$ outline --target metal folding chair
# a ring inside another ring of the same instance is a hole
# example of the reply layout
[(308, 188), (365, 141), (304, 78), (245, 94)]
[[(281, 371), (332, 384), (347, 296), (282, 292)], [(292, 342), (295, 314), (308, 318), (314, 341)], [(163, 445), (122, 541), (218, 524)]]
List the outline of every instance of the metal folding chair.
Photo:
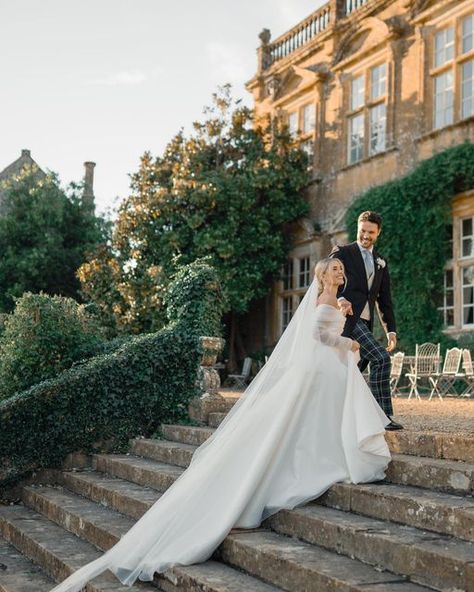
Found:
[(430, 401), (435, 393), (442, 400), (444, 395), (448, 394), (450, 389), (454, 384), (456, 380), (464, 376), (458, 372), (461, 363), (462, 351), (460, 348), (452, 348), (447, 350), (442, 371), (441, 373), (433, 373), (429, 378), (432, 387), (429, 399)]
[(401, 393), (398, 387), (398, 385), (402, 372), (405, 355), (405, 352), (398, 352), (392, 356), (391, 367), (390, 381), (390, 385), (392, 396), (396, 397)]
[(250, 375), (252, 364), (252, 358), (246, 357), (244, 361), (241, 374), (229, 374), (228, 377), (229, 382), (233, 382), (236, 387), (245, 389), (247, 385)]
[(414, 393), (417, 399), (421, 400), (418, 388), (418, 384), (421, 379), (428, 379), (430, 376), (439, 372), (440, 352), (440, 344), (426, 343), (420, 345), (416, 344), (414, 365), (409, 373), (404, 375), (410, 380), (410, 390), (408, 398), (409, 400)]

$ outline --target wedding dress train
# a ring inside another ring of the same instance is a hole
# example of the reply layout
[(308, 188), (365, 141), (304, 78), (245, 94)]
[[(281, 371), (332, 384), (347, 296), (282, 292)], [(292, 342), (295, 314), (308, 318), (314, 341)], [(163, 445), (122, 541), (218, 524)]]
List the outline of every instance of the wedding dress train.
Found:
[(389, 421), (376, 402), (358, 369), (356, 355), (350, 351), (351, 340), (340, 336), (345, 320), (340, 310), (328, 305), (316, 306), (317, 284), (315, 279), (269, 360), (211, 437), (195, 451), (189, 467), (117, 544), (101, 557), (80, 569), (56, 587), (52, 592), (77, 592), (91, 579), (107, 569), (112, 571), (122, 583), (130, 585), (137, 580), (152, 581), (154, 572), (162, 572), (175, 565), (187, 565), (207, 560), (233, 527), (248, 528), (257, 527), (264, 519), (283, 508), (290, 509), (316, 498), (336, 482), (367, 482), (382, 479), (391, 456), (384, 438), (384, 428)]

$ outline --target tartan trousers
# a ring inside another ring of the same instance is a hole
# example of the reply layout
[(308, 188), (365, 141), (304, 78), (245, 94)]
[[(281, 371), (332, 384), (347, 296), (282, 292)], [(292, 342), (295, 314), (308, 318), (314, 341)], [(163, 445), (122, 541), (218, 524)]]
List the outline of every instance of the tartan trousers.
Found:
[(390, 383), (391, 359), (389, 353), (378, 343), (364, 320), (359, 319), (352, 333), (351, 337), (360, 344), (360, 356), (359, 369), (363, 372), (369, 363), (370, 365), (370, 375), (369, 382), (370, 388), (375, 399), (386, 415), (393, 416)]

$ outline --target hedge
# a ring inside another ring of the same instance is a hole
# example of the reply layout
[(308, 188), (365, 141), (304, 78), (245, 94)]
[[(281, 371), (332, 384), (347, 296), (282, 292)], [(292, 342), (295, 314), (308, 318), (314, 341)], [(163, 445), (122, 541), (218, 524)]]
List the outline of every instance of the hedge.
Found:
[[(149, 436), (154, 433), (162, 422), (174, 422), (186, 416), (189, 399), (199, 393), (196, 378), (202, 351), (198, 337), (204, 332), (211, 335), (219, 334), (222, 301), (215, 271), (204, 262), (198, 261), (182, 269), (169, 287), (170, 323), (158, 333), (134, 337), (114, 351), (90, 359), (65, 371), (57, 377), (40, 383), (0, 404), (0, 457), (1, 461), (0, 488), (10, 486), (19, 479), (38, 469), (59, 467), (68, 453), (75, 451), (91, 452), (103, 449), (106, 444), (107, 450), (123, 450), (129, 438), (139, 435)], [(173, 295), (180, 299), (180, 304), (171, 307)], [(189, 323), (191, 311), (201, 316)]]
[(448, 149), (422, 162), (407, 176), (370, 189), (355, 199), (349, 207), (346, 218), (346, 225), (349, 236), (355, 241), (358, 214), (365, 210), (375, 210), (383, 216), (382, 231), (376, 247), (383, 257), (387, 259), (391, 276), (400, 347), (413, 352), (416, 344), (428, 341), (439, 342), (446, 346), (452, 341), (443, 334), (443, 320), (438, 308), (442, 299), (444, 266), (450, 256), (450, 227), (452, 223), (451, 200), (457, 194), (474, 188), (474, 145), (468, 142)]

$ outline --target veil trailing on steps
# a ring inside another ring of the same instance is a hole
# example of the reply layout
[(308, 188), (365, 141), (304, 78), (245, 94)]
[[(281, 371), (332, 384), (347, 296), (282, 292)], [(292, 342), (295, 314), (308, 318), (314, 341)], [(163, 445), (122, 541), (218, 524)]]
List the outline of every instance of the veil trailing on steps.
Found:
[[(383, 435), (384, 425), (389, 422), (373, 398), (357, 368), (354, 354), (349, 351), (347, 338), (326, 331), (324, 316), (341, 322), (339, 310), (327, 306), (320, 323), (316, 310), (318, 284), (315, 278), (267, 362), (210, 438), (194, 452), (190, 465), (175, 482), (126, 534), (100, 558), (84, 566), (54, 588), (52, 592), (79, 592), (88, 581), (106, 570), (112, 571), (123, 584), (132, 585), (136, 580), (151, 581), (154, 573), (160, 573), (175, 565), (189, 565), (207, 560), (233, 527), (254, 528), (269, 516), (283, 508), (293, 508), (319, 496), (337, 480), (355, 481), (381, 479), (390, 456)], [(332, 418), (336, 406), (341, 414)]]

